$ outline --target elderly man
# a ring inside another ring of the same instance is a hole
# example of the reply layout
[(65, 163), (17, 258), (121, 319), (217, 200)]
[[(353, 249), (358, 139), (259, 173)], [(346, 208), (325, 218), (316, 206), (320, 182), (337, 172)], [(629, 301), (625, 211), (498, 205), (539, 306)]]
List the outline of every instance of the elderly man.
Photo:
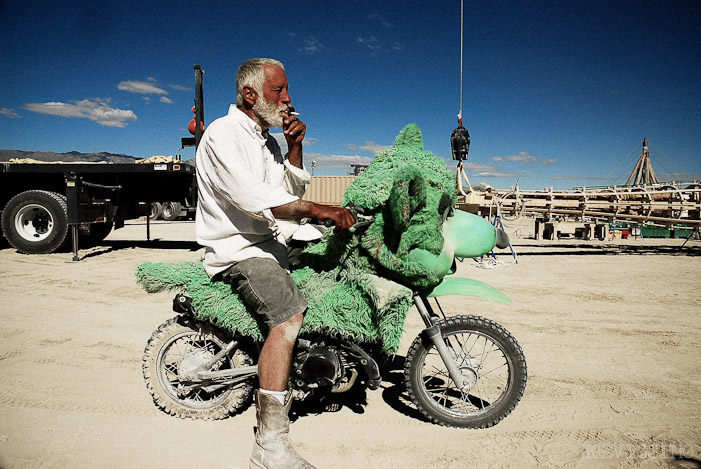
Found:
[[(260, 388), (255, 395), (257, 422), (255, 442), (250, 464), (256, 468), (284, 468), (313, 467), (297, 454), (289, 440), (289, 409), (291, 404), (287, 389), (293, 350), (307, 304), (288, 273), (286, 238), (300, 225), (290, 221), (305, 218), (334, 221), (336, 230), (346, 230), (355, 222), (348, 209), (322, 205), (300, 200), (311, 177), (303, 167), (302, 145), (307, 126), (293, 114), (284, 64), (272, 59), (252, 59), (243, 63), (236, 74), (237, 105), (231, 105), (228, 114), (212, 122), (205, 131), (197, 151), (197, 175), (199, 194), (196, 222), (197, 241), (206, 248), (203, 266), (211, 277), (217, 276), (230, 283), (250, 308), (256, 312), (267, 326), (267, 335), (258, 362)], [(284, 157), (277, 142), (268, 132), (271, 127), (282, 128), (289, 152)]]

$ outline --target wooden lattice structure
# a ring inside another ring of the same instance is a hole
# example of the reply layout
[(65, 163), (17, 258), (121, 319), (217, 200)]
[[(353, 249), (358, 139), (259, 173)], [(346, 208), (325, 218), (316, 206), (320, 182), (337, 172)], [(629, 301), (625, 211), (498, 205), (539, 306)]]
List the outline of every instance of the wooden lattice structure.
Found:
[(659, 181), (652, 167), (648, 145), (647, 137), (645, 137), (643, 141), (643, 151), (625, 185), (630, 186), (650, 185), (659, 184)]

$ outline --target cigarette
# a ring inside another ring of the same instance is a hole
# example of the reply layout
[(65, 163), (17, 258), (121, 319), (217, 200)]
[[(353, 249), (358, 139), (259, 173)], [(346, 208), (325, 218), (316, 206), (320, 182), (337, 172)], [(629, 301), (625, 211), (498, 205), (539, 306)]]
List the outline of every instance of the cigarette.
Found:
[(296, 112), (289, 112), (290, 115), (295, 116), (300, 116), (300, 113)]

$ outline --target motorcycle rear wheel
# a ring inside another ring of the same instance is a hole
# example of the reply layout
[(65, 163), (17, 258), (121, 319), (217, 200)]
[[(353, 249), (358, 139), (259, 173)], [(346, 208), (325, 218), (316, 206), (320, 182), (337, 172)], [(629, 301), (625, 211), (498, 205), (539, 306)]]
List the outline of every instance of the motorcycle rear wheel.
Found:
[[(226, 346), (230, 339), (225, 337), (223, 333), (211, 325), (197, 322), (185, 317), (175, 317), (160, 326), (148, 341), (143, 357), (142, 368), (145, 381), (156, 405), (166, 412), (179, 418), (186, 418), (210, 420), (222, 419), (241, 410), (248, 403), (253, 390), (253, 378), (240, 383), (208, 390), (190, 381), (184, 376), (186, 368), (198, 365), (212, 358)], [(236, 348), (213, 368), (219, 370), (250, 365), (254, 362), (248, 353), (240, 348)]]
[(468, 389), (459, 389), (450, 377), (447, 369), (431, 340), (422, 334), (415, 339), (407, 354), (405, 369), (405, 383), (411, 399), (424, 416), (439, 425), (468, 428), (487, 428), (496, 424), (513, 411), (523, 395), (527, 379), (527, 370), (525, 358), (521, 348), (513, 336), (505, 329), (495, 322), (479, 316), (461, 315), (437, 321), (446, 344), (454, 352), (458, 367), (470, 384)]

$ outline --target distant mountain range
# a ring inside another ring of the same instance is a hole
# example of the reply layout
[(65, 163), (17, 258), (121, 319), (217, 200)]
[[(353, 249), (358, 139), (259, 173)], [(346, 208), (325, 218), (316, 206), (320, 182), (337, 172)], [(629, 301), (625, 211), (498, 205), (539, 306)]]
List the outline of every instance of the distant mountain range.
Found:
[[(59, 161), (70, 162), (100, 162), (123, 163), (133, 163), (138, 160), (143, 159), (127, 155), (121, 154), (116, 154), (104, 152), (82, 153), (75, 151), (64, 153), (47, 152), (14, 150), (0, 150), (0, 162), (8, 162), (13, 158), (23, 159), (27, 158), (40, 161), (51, 162)], [(194, 164), (194, 159), (188, 161), (184, 161), (185, 163)]]

